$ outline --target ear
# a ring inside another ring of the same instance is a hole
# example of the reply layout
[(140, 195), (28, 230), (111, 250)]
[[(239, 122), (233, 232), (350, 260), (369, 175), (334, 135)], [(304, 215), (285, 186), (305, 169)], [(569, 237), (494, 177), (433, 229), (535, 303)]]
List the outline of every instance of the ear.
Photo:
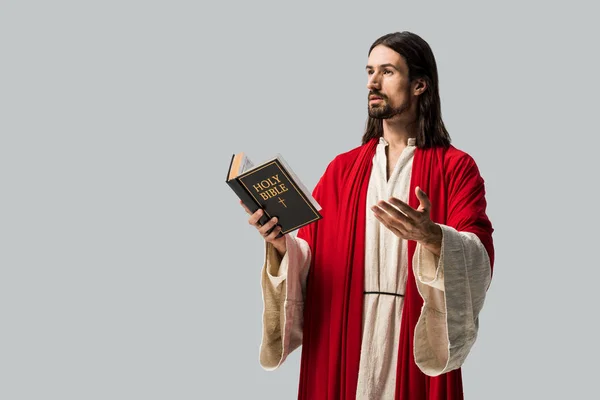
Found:
[(413, 81), (412, 88), (413, 95), (418, 96), (425, 92), (427, 88), (427, 84), (425, 80), (421, 78), (418, 78)]

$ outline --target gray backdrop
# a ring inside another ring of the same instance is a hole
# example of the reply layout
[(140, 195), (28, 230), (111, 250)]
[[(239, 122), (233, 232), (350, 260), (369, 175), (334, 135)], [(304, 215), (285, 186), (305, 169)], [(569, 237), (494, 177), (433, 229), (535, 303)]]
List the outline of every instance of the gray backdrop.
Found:
[(362, 6), (340, 3), (145, 1), (3, 1), (0, 5), (0, 232), (0, 399), (294, 399), (298, 390), (299, 350), (277, 372), (263, 372), (258, 363), (262, 306), (258, 279), (263, 257), (262, 240), (246, 222), (247, 217), (224, 180), (231, 153), (245, 151), (257, 162), (281, 152), (311, 190), (333, 157), (358, 145), (366, 117), (366, 63), (369, 44), (385, 33), (407, 29), (422, 35), (434, 49), (439, 69), (443, 115), (455, 146), (473, 155), (487, 183), (488, 213), (495, 227), (496, 271), (481, 318), (479, 338), (463, 369), (466, 399), (535, 399), (594, 398), (598, 356), (597, 287), (599, 266), (597, 255), (597, 173), (598, 29), (593, 8), (578, 1), (563, 7), (542, 2), (424, 4), (420, 2), (363, 2)]

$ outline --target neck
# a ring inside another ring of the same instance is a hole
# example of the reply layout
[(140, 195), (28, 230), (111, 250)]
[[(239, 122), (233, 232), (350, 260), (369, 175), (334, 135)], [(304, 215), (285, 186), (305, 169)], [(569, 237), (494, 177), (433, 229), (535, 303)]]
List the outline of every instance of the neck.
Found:
[(383, 120), (383, 137), (389, 145), (390, 150), (402, 149), (406, 147), (409, 138), (415, 138), (417, 133), (416, 124), (403, 121), (394, 121), (390, 119)]

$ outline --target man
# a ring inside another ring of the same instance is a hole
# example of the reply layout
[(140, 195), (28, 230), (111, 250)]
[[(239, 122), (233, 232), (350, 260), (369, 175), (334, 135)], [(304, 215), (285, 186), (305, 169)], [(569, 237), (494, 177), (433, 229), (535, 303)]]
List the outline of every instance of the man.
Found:
[(408, 31), (382, 36), (370, 47), (366, 69), (368, 77), (368, 120), (362, 146), (336, 157), (330, 164), (312, 193), (322, 207), (323, 219), (302, 228), (296, 238), (289, 234), (277, 239), (280, 230), (275, 217), (261, 227), (258, 222), (263, 210), (259, 210), (248, 219), (266, 240), (266, 259), (262, 277), (264, 308), (260, 363), (266, 369), (276, 369), (294, 349), (303, 344), (299, 390), (300, 399), (391, 399), (418, 400), (463, 399), (460, 368), (477, 337), (478, 319), (491, 278), (494, 255), (491, 224), (485, 212), (486, 206), (484, 182), (473, 159), (467, 154), (450, 145), (450, 138), (441, 118), (436, 62), (429, 45), (420, 37)]

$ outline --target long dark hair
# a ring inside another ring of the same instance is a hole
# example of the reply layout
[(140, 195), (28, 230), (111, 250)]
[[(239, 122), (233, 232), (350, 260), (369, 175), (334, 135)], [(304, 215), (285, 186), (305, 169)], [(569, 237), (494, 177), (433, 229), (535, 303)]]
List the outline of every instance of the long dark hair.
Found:
[[(448, 147), (451, 142), (450, 136), (444, 125), (441, 115), (441, 107), (439, 94), (438, 77), (436, 62), (432, 51), (428, 43), (419, 36), (413, 33), (405, 31), (383, 35), (371, 45), (368, 55), (377, 45), (383, 45), (399, 53), (405, 60), (409, 69), (409, 80), (422, 79), (426, 82), (426, 89), (418, 98), (418, 105), (417, 116), (418, 132), (416, 138), (416, 147), (421, 148), (426, 148), (438, 146)], [(362, 140), (363, 145), (373, 138), (377, 138), (383, 136), (383, 120), (373, 118), (369, 116), (366, 124), (366, 128)]]

